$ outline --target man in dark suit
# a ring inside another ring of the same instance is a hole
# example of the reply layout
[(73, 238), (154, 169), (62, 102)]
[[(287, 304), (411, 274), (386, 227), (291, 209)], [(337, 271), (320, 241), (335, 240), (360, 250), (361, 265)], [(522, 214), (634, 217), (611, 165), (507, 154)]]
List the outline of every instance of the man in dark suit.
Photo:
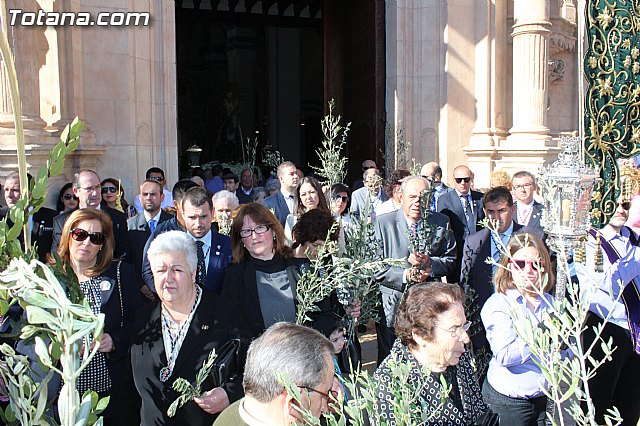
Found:
[(253, 185), (253, 175), (251, 169), (246, 168), (242, 170), (240, 177), (240, 184), (235, 193), (239, 201), (239, 204), (245, 204), (249, 203), (253, 201), (254, 190)]
[(513, 175), (512, 181), (513, 191), (516, 206), (515, 221), (520, 224), (532, 228), (536, 228), (542, 230), (541, 220), (543, 205), (534, 200), (534, 195), (537, 189), (535, 177), (532, 173), (525, 171), (519, 171)]
[[(115, 242), (114, 259), (125, 259), (128, 255), (130, 251), (129, 238), (127, 231), (127, 216), (123, 213), (110, 208), (102, 203), (101, 188), (101, 180), (95, 171), (84, 169), (74, 175), (73, 184), (72, 189), (79, 201), (78, 208), (92, 208), (101, 210), (108, 214), (112, 220), (113, 232)], [(64, 224), (66, 220), (72, 213), (71, 211), (57, 215), (53, 220), (53, 239), (51, 251), (53, 253), (57, 252), (61, 237)]]
[[(53, 218), (57, 215), (56, 211), (42, 206), (39, 210), (29, 217), (31, 233), (31, 243), (36, 245), (39, 261), (46, 262), (47, 253), (50, 251), (52, 242)], [(20, 180), (18, 172), (12, 172), (6, 177), (3, 190), (7, 208), (0, 208), (0, 219), (8, 215), (11, 208), (16, 205), (21, 196), (20, 185)], [(7, 217), (7, 224), (11, 227), (14, 223)], [(22, 232), (19, 237), (20, 242), (24, 245)], [(29, 183), (33, 178), (28, 175)]]
[(438, 200), (437, 207), (437, 211), (442, 213), (449, 217), (452, 230), (454, 234), (457, 246), (456, 257), (456, 268), (447, 277), (447, 281), (452, 283), (457, 281), (460, 275), (460, 269), (462, 250), (466, 238), (481, 228), (480, 223), (484, 218), (482, 199), (483, 194), (479, 192), (471, 190), (472, 171), (466, 166), (460, 165), (455, 168), (453, 172), (454, 184), (454, 190), (442, 195)]
[(378, 274), (376, 278), (380, 283), (382, 301), (380, 321), (377, 325), (378, 341), (378, 359), (379, 363), (387, 356), (396, 337), (393, 328), (396, 311), (408, 282), (421, 282), (443, 277), (453, 271), (455, 260), (455, 241), (447, 216), (433, 211), (429, 218), (430, 224), (435, 225), (436, 245), (429, 248), (429, 253), (410, 253), (408, 235), (412, 225), (421, 226), (421, 195), (428, 186), (427, 181), (420, 177), (407, 177), (402, 185), (402, 209), (381, 215), (374, 221), (376, 237), (381, 244), (381, 254), (383, 258), (407, 259), (404, 267), (391, 267)]
[(282, 225), (284, 226), (288, 215), (293, 212), (294, 198), (294, 191), (298, 184), (299, 178), (295, 164), (286, 160), (278, 166), (277, 175), (281, 185), (279, 192), (266, 198), (262, 201), (268, 208), (272, 210)]
[[(157, 180), (145, 180), (140, 187), (139, 198), (143, 207), (143, 212), (127, 220), (127, 224), (131, 246), (131, 252), (129, 258), (130, 263), (134, 266), (139, 283), (143, 284), (141, 273), (142, 269), (142, 261), (145, 245), (151, 234), (159, 224), (171, 219), (173, 216), (161, 209), (161, 205), (164, 198), (163, 187)], [(141, 290), (147, 299), (154, 299), (153, 293), (146, 286), (142, 285)]]
[(500, 238), (499, 242), (490, 228), (485, 228), (467, 237), (463, 248), (460, 281), (468, 298), (472, 300), (471, 317), (473, 329), (469, 332), (475, 349), (479, 350), (485, 346), (486, 340), (484, 329), (480, 320), (480, 311), (488, 298), (494, 293), (493, 278), (497, 266), (486, 263), (486, 259), (492, 257), (499, 262), (501, 255), (501, 247), (506, 245), (509, 239), (513, 234), (524, 233), (530, 233), (544, 239), (542, 230), (522, 226), (512, 220), (515, 210), (512, 196), (509, 190), (503, 187), (496, 187), (485, 193), (483, 201), (485, 214), (492, 222)]
[(430, 211), (437, 211), (436, 204), (437, 206), (437, 201), (442, 195), (454, 190), (442, 182), (442, 175), (443, 173), (441, 168), (437, 162), (430, 162), (422, 166), (421, 171), (421, 176), (429, 181), (433, 190), (433, 194), (431, 198)]

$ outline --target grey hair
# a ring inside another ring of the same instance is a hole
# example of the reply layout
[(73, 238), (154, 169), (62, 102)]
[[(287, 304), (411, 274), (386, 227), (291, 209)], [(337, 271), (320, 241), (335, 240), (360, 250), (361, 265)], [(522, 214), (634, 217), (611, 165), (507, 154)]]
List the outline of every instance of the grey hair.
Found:
[(195, 242), (191, 236), (188, 233), (178, 230), (169, 231), (159, 234), (151, 243), (147, 251), (147, 256), (150, 262), (151, 262), (154, 257), (161, 254), (179, 252), (184, 254), (189, 268), (189, 273), (193, 273), (197, 267), (197, 250)]
[(212, 199), (213, 205), (214, 210), (216, 205), (220, 201), (227, 201), (231, 206), (234, 211), (239, 205), (239, 201), (236, 195), (230, 191), (224, 190), (220, 190), (213, 195)]
[(412, 175), (413, 176), (408, 176), (403, 179), (401, 186), (401, 192), (404, 193), (406, 187), (411, 181), (418, 180), (424, 183), (427, 187), (427, 189), (430, 185), (430, 184), (427, 179), (423, 178), (422, 176)]
[(248, 351), (243, 382), (245, 393), (263, 403), (271, 402), (284, 392), (284, 386), (280, 383), (277, 373), (283, 374), (297, 386), (315, 388), (322, 383), (326, 373), (333, 366), (332, 356), (333, 350), (330, 341), (317, 331), (307, 327), (290, 323), (280, 322), (271, 326), (257, 339), (252, 342)]
[(512, 177), (512, 180), (518, 178), (522, 178), (527, 177), (531, 178), (534, 187), (537, 187), (536, 178), (531, 172), (522, 170), (524, 171), (519, 171), (515, 173)]
[(363, 173), (363, 180), (366, 180), (367, 175), (371, 169), (375, 171), (373, 173), (378, 176), (381, 176), (380, 170), (376, 168), (372, 168), (365, 170)]
[(99, 180), (97, 181), (101, 181), (101, 180), (99, 176), (95, 171), (88, 169), (83, 169), (78, 172), (78, 173), (74, 174), (72, 184), (74, 188), (79, 188), (79, 180), (82, 174), (92, 174)]
[(255, 187), (254, 190), (253, 197), (253, 201), (257, 201), (261, 195), (268, 196), (268, 195), (264, 187)]

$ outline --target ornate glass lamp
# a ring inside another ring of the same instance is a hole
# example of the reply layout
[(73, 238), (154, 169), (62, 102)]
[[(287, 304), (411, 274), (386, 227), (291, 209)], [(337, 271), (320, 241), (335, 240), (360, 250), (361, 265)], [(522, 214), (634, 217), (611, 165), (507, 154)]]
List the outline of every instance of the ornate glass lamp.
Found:
[(202, 152), (202, 148), (201, 148), (194, 142), (195, 143), (185, 150), (188, 154), (189, 158), (190, 167), (194, 168), (199, 167), (201, 152)]
[(580, 138), (563, 136), (560, 140), (561, 151), (557, 161), (541, 170), (539, 174), (539, 183), (545, 207), (542, 216), (542, 224), (548, 236), (547, 243), (550, 248), (557, 253), (556, 299), (564, 299), (567, 279), (564, 267), (567, 262), (568, 255), (576, 249), (582, 246), (587, 232), (590, 226), (591, 193), (596, 182), (600, 179), (595, 170), (586, 166), (580, 155)]

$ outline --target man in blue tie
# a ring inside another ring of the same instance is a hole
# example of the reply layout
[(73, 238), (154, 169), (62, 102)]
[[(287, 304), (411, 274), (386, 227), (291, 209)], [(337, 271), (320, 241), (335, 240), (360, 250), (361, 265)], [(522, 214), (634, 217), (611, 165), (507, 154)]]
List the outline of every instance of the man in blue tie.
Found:
[(146, 243), (149, 237), (154, 231), (157, 225), (166, 221), (173, 217), (160, 208), (164, 199), (163, 186), (156, 180), (146, 179), (140, 186), (140, 190), (138, 198), (143, 208), (142, 212), (127, 220), (127, 225), (131, 247), (131, 252), (129, 256), (130, 261), (139, 275), (138, 280), (141, 284), (141, 292), (149, 299), (153, 299), (153, 294), (145, 284), (142, 278), (141, 271), (144, 249)]
[(474, 234), (477, 230), (481, 229), (480, 222), (484, 219), (484, 215), (482, 198), (483, 194), (477, 191), (471, 190), (471, 184), (473, 177), (471, 170), (465, 165), (459, 165), (453, 170), (454, 188), (456, 190), (441, 195), (437, 203), (437, 211), (442, 213), (449, 217), (452, 230), (455, 236), (457, 253), (456, 254), (456, 268), (451, 274), (447, 275), (447, 282), (457, 282), (460, 275), (460, 267), (462, 255), (462, 250), (465, 241), (468, 236)]
[(543, 239), (543, 233), (540, 229), (524, 227), (514, 221), (515, 206), (510, 190), (504, 187), (497, 187), (488, 191), (483, 198), (484, 212), (498, 235), (489, 228), (485, 228), (467, 237), (462, 252), (462, 261), (459, 281), (468, 297), (472, 300), (471, 315), (473, 327), (469, 334), (475, 349), (478, 350), (485, 347), (486, 341), (479, 314), (482, 307), (486, 301), (494, 292), (492, 280), (496, 268), (484, 261), (490, 256), (499, 262), (501, 254), (500, 248), (507, 243), (512, 234), (527, 232), (535, 235)]

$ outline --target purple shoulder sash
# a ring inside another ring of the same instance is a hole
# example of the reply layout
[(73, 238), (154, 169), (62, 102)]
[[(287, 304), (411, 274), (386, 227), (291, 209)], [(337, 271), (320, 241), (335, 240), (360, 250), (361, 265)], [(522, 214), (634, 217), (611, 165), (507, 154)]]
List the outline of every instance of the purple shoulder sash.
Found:
[[(640, 355), (640, 294), (636, 286), (632, 281), (631, 285), (626, 285), (622, 293), (621, 298), (625, 306), (632, 343), (636, 354)], [(600, 241), (601, 246), (609, 261), (612, 264), (619, 260), (621, 256), (615, 249), (600, 233), (593, 229), (589, 229), (589, 234), (595, 239)], [(631, 243), (634, 243), (633, 238)]]

